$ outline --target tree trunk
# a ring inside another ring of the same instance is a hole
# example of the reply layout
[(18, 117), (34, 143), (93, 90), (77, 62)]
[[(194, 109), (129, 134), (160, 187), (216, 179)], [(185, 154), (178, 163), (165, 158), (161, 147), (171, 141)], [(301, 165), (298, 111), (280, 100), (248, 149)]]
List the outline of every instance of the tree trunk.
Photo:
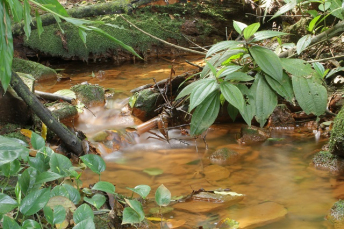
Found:
[(29, 89), (15, 72), (12, 72), (11, 85), (14, 90), (43, 122), (46, 126), (54, 132), (62, 141), (65, 147), (72, 152), (79, 156), (83, 155), (82, 141), (74, 134), (60, 123), (53, 117), (51, 113), (36, 97)]

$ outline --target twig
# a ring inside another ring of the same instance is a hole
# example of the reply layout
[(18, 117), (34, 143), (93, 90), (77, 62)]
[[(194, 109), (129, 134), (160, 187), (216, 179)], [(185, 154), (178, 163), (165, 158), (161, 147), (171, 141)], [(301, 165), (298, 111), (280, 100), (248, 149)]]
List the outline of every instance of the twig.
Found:
[(199, 45), (191, 40), (186, 36), (182, 33), (181, 34), (182, 36), (191, 43), (195, 45), (197, 46), (195, 47), (197, 47), (204, 50), (204, 51), (208, 52), (208, 49), (206, 49), (203, 47)]
[(343, 58), (344, 56), (344, 55), (339, 55), (341, 56), (337, 56), (321, 59), (309, 61), (307, 61), (307, 63), (311, 63), (325, 61), (334, 59)]
[(203, 67), (202, 67), (187, 60), (185, 60), (185, 62), (193, 66), (197, 67), (201, 70), (203, 70)]

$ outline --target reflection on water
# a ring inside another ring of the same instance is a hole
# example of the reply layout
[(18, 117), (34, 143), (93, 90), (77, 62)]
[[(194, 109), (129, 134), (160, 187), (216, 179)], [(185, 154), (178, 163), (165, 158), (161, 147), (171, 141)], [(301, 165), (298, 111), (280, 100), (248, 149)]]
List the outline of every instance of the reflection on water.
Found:
[[(298, 128), (285, 130), (272, 130), (273, 138), (284, 138), (280, 141), (270, 141), (252, 146), (241, 145), (237, 144), (236, 140), (241, 124), (233, 124), (229, 125), (216, 125), (212, 127), (207, 136), (208, 150), (206, 150), (203, 141), (199, 139), (195, 141), (186, 136), (181, 135), (179, 130), (170, 131), (171, 144), (151, 138), (149, 134), (145, 134), (139, 138), (138, 144), (126, 147), (116, 151), (108, 151), (104, 145), (99, 144), (100, 152), (108, 152), (103, 156), (107, 162), (107, 170), (101, 176), (102, 180), (111, 182), (116, 185), (116, 192), (127, 195), (132, 195), (126, 187), (134, 187), (140, 183), (152, 186), (151, 198), (159, 185), (163, 184), (171, 191), (173, 196), (188, 195), (194, 190), (198, 190), (202, 188), (206, 190), (224, 189), (229, 188), (234, 191), (245, 195), (244, 200), (230, 207), (214, 208), (214, 204), (204, 202), (200, 209), (196, 209), (194, 204), (189, 204), (186, 209), (173, 205), (175, 209), (163, 217), (185, 221), (183, 228), (194, 228), (201, 225), (205, 228), (213, 228), (215, 223), (225, 218), (237, 220), (243, 224), (254, 220), (258, 221), (269, 215), (275, 214), (279, 210), (287, 211), (287, 215), (282, 219), (272, 219), (266, 218), (265, 222), (272, 222), (261, 227), (269, 229), (280, 228), (284, 229), (295, 228), (305, 229), (310, 228), (331, 228), (324, 218), (335, 201), (339, 198), (343, 198), (344, 183), (340, 177), (332, 176), (326, 172), (314, 170), (309, 164), (311, 157), (325, 142), (321, 139), (316, 140), (312, 132), (300, 132)], [(130, 90), (145, 84), (152, 83), (151, 77), (155, 77), (157, 81), (168, 77), (170, 72), (171, 63), (164, 61), (158, 63), (115, 66), (79, 65), (68, 65), (63, 74), (71, 75), (71, 80), (50, 83), (46, 82), (38, 86), (38, 90), (53, 92), (60, 89), (68, 88), (73, 85), (85, 81), (95, 84), (99, 84), (107, 88), (115, 88), (115, 100), (131, 95)], [(139, 123), (128, 116), (120, 116), (121, 101), (112, 100), (112, 109), (93, 108), (81, 114), (76, 126), (91, 136), (100, 131), (119, 128)], [(240, 159), (232, 165), (217, 165), (219, 173), (214, 175), (205, 173), (211, 164), (208, 156), (216, 150), (224, 147), (234, 151), (240, 155)], [(86, 170), (81, 178), (87, 185), (98, 181), (98, 177)], [(156, 176), (150, 176), (142, 171), (148, 168), (158, 168), (164, 170), (163, 174)], [(175, 67), (177, 75), (193, 68), (189, 65), (181, 64)], [(92, 71), (97, 77), (92, 78)]]

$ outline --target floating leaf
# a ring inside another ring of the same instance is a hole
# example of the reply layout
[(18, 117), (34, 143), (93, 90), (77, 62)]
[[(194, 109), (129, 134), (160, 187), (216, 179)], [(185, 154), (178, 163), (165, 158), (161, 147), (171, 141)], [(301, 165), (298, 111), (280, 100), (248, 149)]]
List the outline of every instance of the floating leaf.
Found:
[(32, 215), (36, 213), (40, 210), (46, 205), (49, 200), (50, 196), (50, 188), (45, 188), (32, 192), (25, 197), (22, 201), (19, 209), (21, 213), (22, 213), (26, 216), (28, 216)]
[(100, 156), (92, 154), (88, 154), (80, 157), (82, 159), (83, 163), (85, 163), (87, 167), (91, 169), (94, 172), (98, 174), (99, 174), (105, 170), (106, 166), (104, 161)]
[(151, 187), (147, 185), (139, 185), (134, 188), (128, 188), (128, 187), (126, 188), (138, 194), (144, 199), (147, 197), (151, 190)]
[(279, 82), (281, 81), (283, 76), (283, 72), (282, 65), (278, 56), (272, 51), (268, 49), (258, 46), (254, 46), (249, 49), (249, 50), (254, 60), (263, 71), (272, 77)]
[(156, 203), (160, 206), (166, 206), (170, 203), (171, 199), (171, 192), (162, 184), (161, 184), (156, 191), (155, 195), (155, 199)]
[(297, 43), (296, 48), (298, 56), (303, 50), (305, 50), (311, 43), (311, 35), (306, 35), (299, 39), (299, 41)]
[(92, 205), (98, 209), (105, 203), (106, 199), (104, 195), (97, 193), (93, 195), (92, 198), (84, 197), (84, 201)]
[(163, 170), (159, 168), (149, 168), (145, 169), (142, 171), (152, 176), (160, 175), (163, 174)]
[(109, 182), (101, 181), (97, 182), (92, 188), (93, 190), (97, 190), (102, 191), (108, 193), (115, 194), (115, 186)]

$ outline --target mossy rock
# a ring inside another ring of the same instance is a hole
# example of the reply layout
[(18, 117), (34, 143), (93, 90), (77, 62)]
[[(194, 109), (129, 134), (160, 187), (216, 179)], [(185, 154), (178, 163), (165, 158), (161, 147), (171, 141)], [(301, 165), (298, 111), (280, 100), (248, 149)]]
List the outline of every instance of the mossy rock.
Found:
[(270, 131), (267, 129), (257, 127), (253, 126), (243, 126), (241, 129), (241, 135), (240, 133), (241, 138), (236, 141), (241, 144), (251, 144), (255, 143), (262, 142), (266, 141), (270, 136)]
[(89, 107), (99, 105), (103, 105), (105, 101), (104, 89), (101, 87), (97, 85), (85, 84), (80, 84), (72, 87), (71, 90), (75, 92), (77, 100), (81, 101), (84, 104)]
[(320, 151), (314, 156), (312, 161), (315, 167), (315, 168), (332, 172), (339, 172), (344, 171), (344, 160), (337, 156), (332, 154), (328, 151)]
[(137, 117), (142, 121), (146, 121), (156, 116), (159, 112), (155, 111), (157, 107), (161, 104), (162, 104), (162, 99), (160, 93), (156, 92), (154, 89), (150, 88), (151, 89), (147, 89), (140, 91), (132, 111), (133, 115)]
[(47, 104), (48, 109), (49, 109), (56, 118), (61, 121), (61, 120), (68, 119), (75, 117), (78, 113), (77, 108), (74, 106), (66, 102), (63, 102), (61, 103)]
[(342, 108), (334, 120), (333, 129), (332, 127), (331, 136), (329, 142), (329, 152), (335, 155), (337, 155), (341, 157), (344, 157), (344, 109)]
[(212, 153), (209, 157), (211, 163), (221, 165), (231, 165), (238, 161), (240, 157), (239, 153), (236, 152), (227, 148), (221, 148)]
[(344, 200), (340, 200), (335, 203), (334, 204), (331, 209), (329, 214), (326, 217), (330, 222), (334, 224), (334, 228), (337, 229), (344, 228)]
[(38, 63), (32, 61), (20, 59), (18, 58), (13, 58), (12, 69), (13, 71), (18, 72), (29, 74), (30, 74), (37, 80), (42, 80), (47, 79), (56, 78), (57, 74), (55, 70)]

